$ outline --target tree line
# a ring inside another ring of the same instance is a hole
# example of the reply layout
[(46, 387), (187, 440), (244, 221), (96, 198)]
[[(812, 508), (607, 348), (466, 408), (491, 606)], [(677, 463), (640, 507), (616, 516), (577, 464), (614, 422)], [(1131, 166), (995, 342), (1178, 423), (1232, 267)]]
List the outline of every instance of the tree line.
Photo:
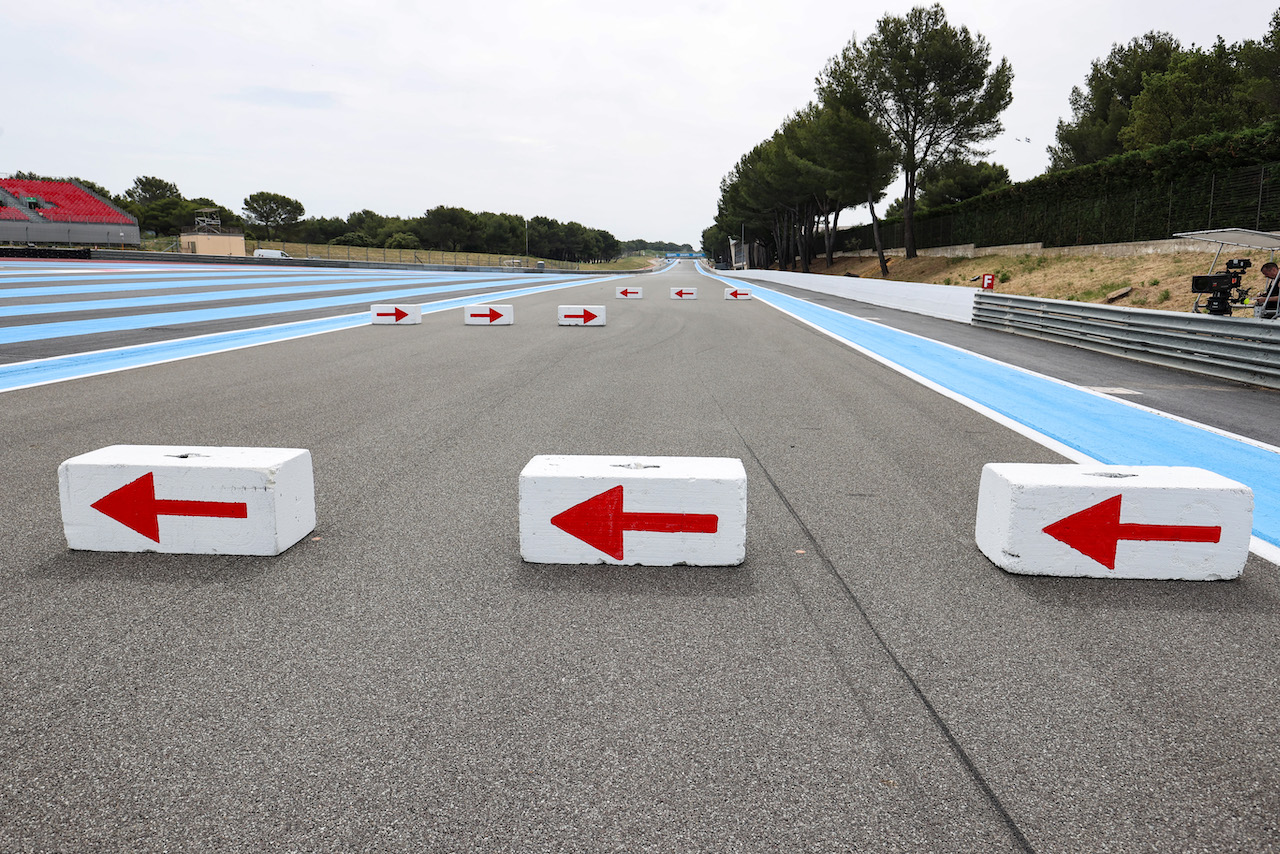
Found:
[[(81, 178), (70, 178), (138, 219), (141, 232), (159, 236), (176, 235), (193, 226), (199, 210), (212, 208), (225, 227), (241, 227), (249, 238), (303, 243), (524, 255), (573, 262), (600, 262), (643, 251), (691, 252), (691, 245), (641, 239), (620, 241), (607, 231), (543, 216), (525, 217), (511, 214), (486, 212), (474, 213), (461, 207), (436, 206), (419, 217), (384, 216), (366, 208), (344, 217), (306, 217), (303, 203), (282, 194), (261, 191), (244, 198), (242, 215), (208, 198), (185, 198), (174, 183), (154, 176), (139, 176), (123, 194), (115, 195), (97, 183)], [(13, 177), (30, 180), (62, 180), (20, 171)]]
[(1051, 172), (1094, 163), (1128, 152), (1139, 151), (1198, 136), (1251, 128), (1275, 119), (1280, 113), (1280, 10), (1275, 11), (1262, 38), (1227, 45), (1220, 35), (1211, 46), (1185, 48), (1171, 34), (1153, 31), (1113, 48), (1106, 58), (1093, 60), (1083, 87), (1073, 87), (1069, 100), (1072, 117), (1057, 123), (1056, 144), (1048, 148)]
[[(815, 252), (824, 248), (831, 263), (840, 211), (866, 203), (871, 221), (868, 231), (887, 276), (876, 206), (899, 173), (904, 178), (905, 194), (888, 206), (885, 216), (902, 222), (901, 235), (907, 257), (916, 256), (916, 217), (990, 194), (1007, 197), (1012, 186), (1006, 168), (984, 160), (980, 145), (1002, 131), (999, 116), (1010, 104), (1013, 73), (1007, 59), (993, 62), (984, 37), (949, 23), (941, 6), (916, 7), (903, 16), (885, 15), (865, 40), (852, 39), (815, 80), (815, 100), (789, 117), (774, 134), (743, 156), (723, 180), (714, 224), (702, 233), (703, 251), (710, 257), (725, 257), (730, 240), (744, 240), (758, 254), (752, 264), (796, 265), (805, 272)], [(1153, 32), (1114, 48), (1108, 58), (1094, 61), (1084, 86), (1071, 92), (1072, 119), (1060, 121), (1046, 174), (1071, 175), (1084, 167), (1220, 131), (1262, 127), (1280, 113), (1280, 11), (1276, 11), (1263, 38), (1228, 45), (1219, 37), (1212, 46), (1184, 48), (1168, 33)]]

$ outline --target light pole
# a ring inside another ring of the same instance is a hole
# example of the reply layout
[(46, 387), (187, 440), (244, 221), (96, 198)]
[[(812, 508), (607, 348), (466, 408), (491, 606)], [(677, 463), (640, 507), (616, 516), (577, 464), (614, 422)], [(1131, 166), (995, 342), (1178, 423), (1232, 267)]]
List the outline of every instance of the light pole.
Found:
[(524, 216), (525, 232), (525, 250), (526, 260), (525, 258), (526, 265), (528, 264), (529, 246), (528, 219)]

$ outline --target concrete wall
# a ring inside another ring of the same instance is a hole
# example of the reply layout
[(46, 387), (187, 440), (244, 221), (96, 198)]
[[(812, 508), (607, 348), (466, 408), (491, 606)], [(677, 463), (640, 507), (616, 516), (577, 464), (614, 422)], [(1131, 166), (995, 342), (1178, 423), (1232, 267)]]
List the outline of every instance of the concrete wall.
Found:
[(764, 270), (746, 270), (742, 271), (717, 271), (716, 275), (776, 283), (895, 309), (933, 316), (964, 323), (971, 323), (974, 298), (979, 289), (967, 287), (951, 286)]
[(105, 248), (140, 245), (139, 226), (133, 225), (90, 223), (0, 221), (0, 243), (42, 243), (91, 245)]
[[(1041, 255), (1050, 257), (1096, 255), (1107, 257), (1125, 257), (1141, 255), (1192, 252), (1215, 252), (1219, 244), (1191, 239), (1169, 239), (1128, 243), (1100, 244), (1044, 248), (1041, 243), (1032, 243), (982, 247), (970, 244), (918, 249), (918, 255), (928, 257), (967, 257)], [(875, 249), (864, 249), (855, 251), (837, 252), (836, 257), (875, 257)], [(901, 257), (906, 254), (903, 248), (885, 249), (886, 256)]]

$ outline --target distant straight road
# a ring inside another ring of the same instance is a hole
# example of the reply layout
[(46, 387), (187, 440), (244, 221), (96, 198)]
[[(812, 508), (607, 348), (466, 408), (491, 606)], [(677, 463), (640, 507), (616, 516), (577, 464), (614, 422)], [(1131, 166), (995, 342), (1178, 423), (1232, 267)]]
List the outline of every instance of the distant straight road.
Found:
[[(426, 315), (422, 326), (348, 329), (0, 393), (6, 488), (0, 495), (0, 727), (0, 850), (887, 851), (1107, 851), (1266, 850), (1280, 846), (1280, 719), (1276, 718), (1280, 592), (1276, 566), (1253, 556), (1239, 582), (1194, 584), (1016, 577), (991, 566), (972, 542), (978, 477), (985, 462), (1063, 462), (1065, 458), (765, 303), (721, 300), (722, 286), (683, 265), (675, 272), (625, 281), (646, 288), (643, 301), (614, 301), (612, 280), (517, 296), (514, 327), (463, 327), (459, 308)], [(113, 443), (308, 447), (315, 458), (319, 528), (279, 558), (68, 552), (61, 530), (55, 471), (62, 459)], [(744, 460), (749, 479), (747, 561), (737, 569), (528, 565), (519, 560), (517, 473), (537, 453), (730, 456)], [(557, 304), (607, 304), (607, 327), (557, 327)], [(100, 334), (120, 346), (161, 341), (146, 328)], [(1089, 385), (1110, 385), (1120, 369), (1101, 359)], [(698, 301), (669, 301), (670, 287), (698, 287)], [(84, 356), (102, 339), (66, 338)]]

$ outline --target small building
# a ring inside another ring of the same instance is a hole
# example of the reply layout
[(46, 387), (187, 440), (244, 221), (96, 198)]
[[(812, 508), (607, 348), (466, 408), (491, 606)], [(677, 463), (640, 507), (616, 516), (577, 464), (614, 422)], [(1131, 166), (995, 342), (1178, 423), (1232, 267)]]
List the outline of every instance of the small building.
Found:
[(241, 229), (231, 227), (223, 228), (217, 208), (201, 208), (196, 211), (195, 226), (183, 229), (180, 242), (180, 248), (183, 253), (205, 255), (233, 255), (242, 256), (246, 255), (244, 234)]

